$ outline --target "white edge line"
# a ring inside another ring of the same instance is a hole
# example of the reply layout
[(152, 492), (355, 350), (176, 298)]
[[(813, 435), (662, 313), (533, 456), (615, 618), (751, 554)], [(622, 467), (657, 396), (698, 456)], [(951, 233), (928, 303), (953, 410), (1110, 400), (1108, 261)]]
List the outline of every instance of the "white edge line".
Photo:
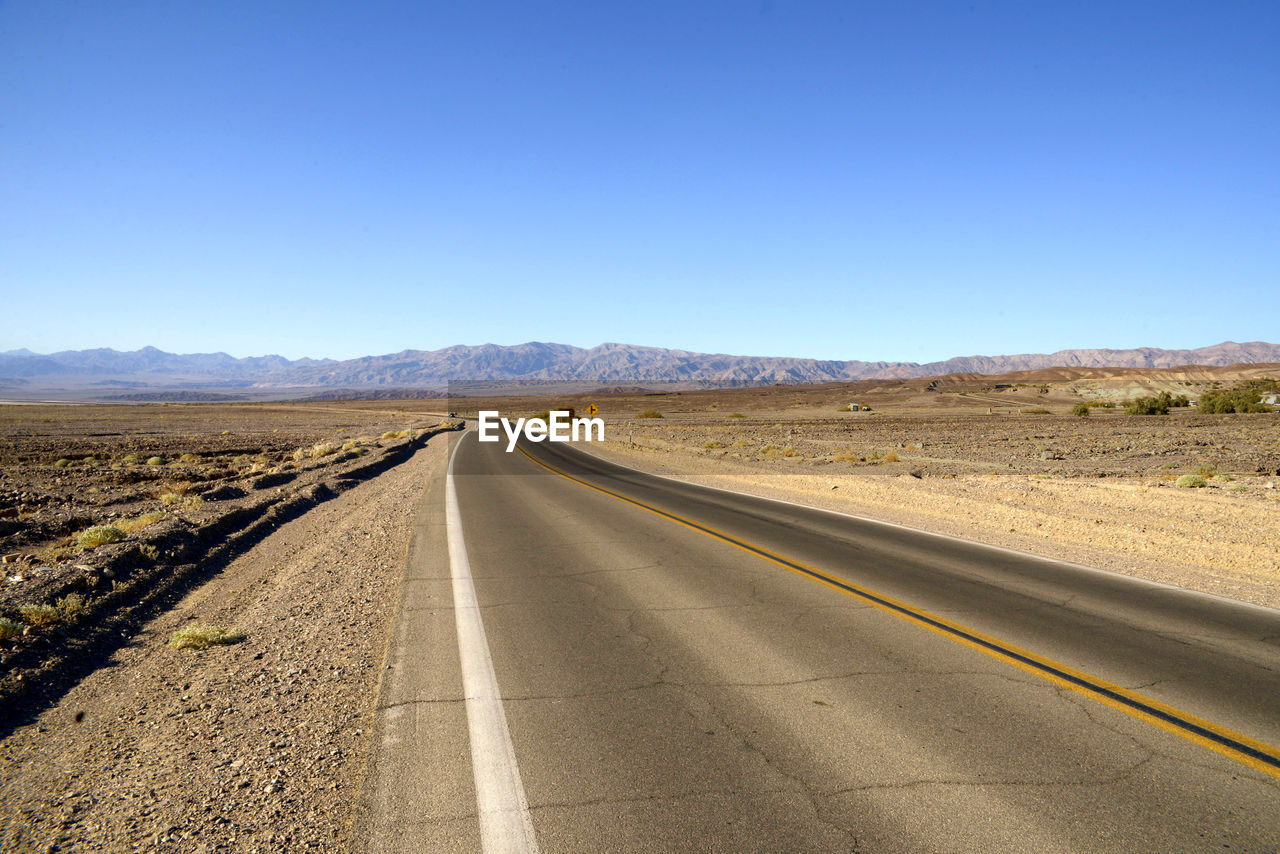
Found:
[(1223, 595), (1182, 587), (1172, 584), (1060, 559), (907, 525), (784, 499), (684, 480), (677, 477), (647, 471), (623, 464), (583, 449), (580, 442), (572, 446), (583, 453), (603, 462), (643, 475), (701, 488), (848, 518), (871, 524), (895, 528), (980, 548), (998, 551), (1024, 558), (1124, 579), (1141, 584), (1170, 590), (1196, 597), (1206, 598), (1234, 606), (1263, 611), (1270, 615), (1280, 613), (1279, 609), (1231, 598)]
[(538, 847), (480, 611), (467, 555), (453, 476), (454, 461), (466, 432), (459, 437), (450, 456), (446, 477), (446, 526), (459, 650), (482, 848), (485, 854), (538, 854)]

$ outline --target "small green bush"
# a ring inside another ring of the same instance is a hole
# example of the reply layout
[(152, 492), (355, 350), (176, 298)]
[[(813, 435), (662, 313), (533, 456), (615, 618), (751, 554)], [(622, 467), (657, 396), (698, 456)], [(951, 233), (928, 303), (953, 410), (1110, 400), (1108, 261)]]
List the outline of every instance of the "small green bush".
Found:
[(1090, 414), (1090, 407), (1085, 403), (1081, 402), (1074, 405), (1071, 411), (1072, 415), (1080, 417), (1088, 417)]
[(1201, 488), (1207, 486), (1207, 481), (1201, 476), (1197, 474), (1184, 474), (1177, 479), (1176, 486), (1184, 488)]
[(164, 465), (165, 461), (163, 457), (157, 456), (152, 456), (146, 460), (146, 464), (150, 466), (157, 466)]
[(33, 626), (43, 626), (55, 624), (59, 619), (59, 611), (54, 605), (44, 604), (28, 604), (20, 606), (20, 614), (25, 622)]
[(1040, 407), (1030, 408), (1021, 410), (1021, 414), (1031, 414), (1035, 415), (1046, 414), (1050, 414), (1050, 410)]
[(60, 618), (64, 620), (68, 620), (86, 612), (87, 608), (85, 599), (81, 594), (75, 593), (71, 593), (58, 599), (55, 606)]
[(664, 417), (661, 413), (656, 410), (651, 408), (638, 413), (636, 417), (640, 418), (655, 419), (659, 419)]
[(713, 449), (724, 448), (723, 444), (716, 440), (713, 439), (708, 441), (703, 445), (704, 449)]
[(69, 459), (62, 458), (57, 460), (53, 465), (58, 468), (63, 468), (67, 467), (70, 463)]
[(887, 463), (891, 463), (898, 462), (899, 458), (896, 452), (891, 451), (884, 455), (883, 461)]
[(174, 649), (203, 649), (215, 645), (223, 645), (237, 643), (245, 639), (244, 633), (237, 630), (194, 622), (174, 632), (169, 641), (169, 646)]
[(23, 631), (23, 626), (19, 623), (7, 618), (0, 618), (0, 641), (9, 641), (21, 636)]
[(183, 453), (178, 459), (179, 462), (186, 463), (195, 463), (200, 461), (200, 457), (195, 454), (189, 453)]
[(735, 412), (727, 415), (728, 418), (740, 419), (746, 417), (741, 413)]
[(90, 527), (78, 536), (76, 543), (79, 548), (86, 549), (92, 549), (105, 544), (117, 542), (125, 537), (125, 532), (113, 525), (99, 525)]

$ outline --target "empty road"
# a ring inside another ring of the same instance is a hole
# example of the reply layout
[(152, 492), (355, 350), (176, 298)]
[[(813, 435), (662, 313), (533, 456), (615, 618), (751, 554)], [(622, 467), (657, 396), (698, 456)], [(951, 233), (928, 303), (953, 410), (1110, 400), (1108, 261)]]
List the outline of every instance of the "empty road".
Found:
[(1280, 851), (1280, 612), (866, 520), (684, 484), (617, 467), (563, 445), (480, 444), (471, 432), (459, 438), (450, 481), (432, 482), (422, 501), (388, 679), (371, 798), (356, 839), (371, 850), (601, 852)]

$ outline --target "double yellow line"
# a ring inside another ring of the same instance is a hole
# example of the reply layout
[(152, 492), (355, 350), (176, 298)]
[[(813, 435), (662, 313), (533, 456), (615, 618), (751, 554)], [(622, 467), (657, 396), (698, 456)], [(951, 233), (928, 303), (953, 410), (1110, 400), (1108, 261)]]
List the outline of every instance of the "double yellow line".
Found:
[(1092, 675), (941, 617), (728, 534), (582, 479), (534, 457), (521, 445), (519, 449), (528, 459), (551, 473), (642, 509), (727, 544), (961, 644), (1218, 753), (1272, 777), (1280, 779), (1280, 749)]

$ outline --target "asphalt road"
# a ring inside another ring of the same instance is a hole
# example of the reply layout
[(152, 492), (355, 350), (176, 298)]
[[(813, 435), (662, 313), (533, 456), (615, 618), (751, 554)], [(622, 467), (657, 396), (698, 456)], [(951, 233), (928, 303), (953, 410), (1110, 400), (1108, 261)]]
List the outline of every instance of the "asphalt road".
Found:
[[(453, 481), (475, 596), (536, 844), (544, 852), (1280, 851), (1280, 613), (1052, 561), (808, 508), (686, 485), (611, 465), (562, 445), (482, 445), (468, 432), (455, 457)], [(388, 683), (375, 790), (356, 839), (375, 851), (482, 849), (469, 729), (443, 517), (446, 490), (437, 482), (424, 497)]]

